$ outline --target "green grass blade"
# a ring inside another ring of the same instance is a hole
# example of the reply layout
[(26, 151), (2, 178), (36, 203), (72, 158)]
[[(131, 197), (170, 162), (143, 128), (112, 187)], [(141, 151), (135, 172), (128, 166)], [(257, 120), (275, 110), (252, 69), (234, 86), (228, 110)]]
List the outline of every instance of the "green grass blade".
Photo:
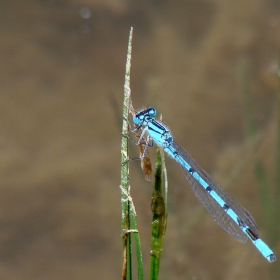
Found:
[[(135, 210), (132, 199), (130, 195), (129, 174), (129, 166), (128, 139), (123, 136), (121, 142), (121, 189), (122, 220), (122, 231), (123, 257), (122, 280), (132, 280), (132, 257), (131, 238), (131, 234), (135, 235), (134, 236), (136, 251), (137, 262), (138, 278), (140, 280), (144, 279), (143, 271), (143, 267), (141, 247), (139, 234), (137, 229), (136, 216)], [(128, 115), (131, 110), (130, 79), (131, 60), (132, 46), (132, 38), (133, 30), (131, 27), (128, 46), (125, 76), (124, 92), (123, 115), (122, 135), (128, 135), (129, 129), (127, 119), (128, 121)]]
[(151, 242), (150, 265), (150, 280), (157, 280), (158, 278), (161, 255), (163, 248), (163, 242), (166, 226), (166, 217), (167, 219), (166, 210), (166, 203), (164, 199), (162, 187), (163, 167), (162, 165), (163, 163), (159, 147), (157, 149), (157, 154), (155, 175), (155, 179), (153, 192), (152, 197), (152, 231)]
[[(121, 191), (122, 219), (122, 240), (124, 253), (123, 256), (123, 260), (122, 279), (132, 279), (131, 254), (131, 239), (130, 234), (125, 233), (130, 227), (130, 220), (129, 215), (130, 211), (129, 196), (129, 161), (127, 161), (129, 155), (128, 150), (128, 140), (126, 137), (122, 137), (121, 142), (121, 187), (120, 185)], [(128, 124), (126, 120), (128, 119), (129, 109), (130, 92), (129, 90), (130, 84), (131, 48), (132, 34), (131, 32), (129, 39), (127, 58), (126, 66), (125, 79), (124, 93), (123, 114), (122, 135), (128, 135)]]

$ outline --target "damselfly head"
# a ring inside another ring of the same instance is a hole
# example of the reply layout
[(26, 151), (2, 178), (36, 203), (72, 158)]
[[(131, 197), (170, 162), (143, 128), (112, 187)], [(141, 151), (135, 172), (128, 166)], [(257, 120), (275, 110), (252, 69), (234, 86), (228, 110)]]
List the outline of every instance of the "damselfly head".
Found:
[(133, 121), (135, 124), (139, 124), (143, 122), (147, 117), (151, 118), (152, 116), (152, 118), (156, 116), (156, 112), (157, 113), (155, 109), (151, 107), (148, 107), (148, 108), (140, 110), (140, 111), (133, 116)]

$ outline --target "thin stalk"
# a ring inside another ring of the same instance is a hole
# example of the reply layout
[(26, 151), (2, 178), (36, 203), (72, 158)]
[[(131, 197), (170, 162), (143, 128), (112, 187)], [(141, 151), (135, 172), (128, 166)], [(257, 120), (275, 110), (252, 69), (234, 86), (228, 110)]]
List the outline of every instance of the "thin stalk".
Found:
[[(279, 221), (280, 217), (279, 211), (277, 211), (277, 205), (280, 205), (280, 171), (279, 173), (280, 167), (280, 52), (279, 54), (278, 61), (278, 65), (277, 74), (278, 80), (277, 101), (277, 124), (276, 141), (276, 145), (275, 149), (276, 151), (275, 166), (275, 170), (274, 168), (276, 178), (275, 182), (275, 186), (274, 205), (274, 212), (275, 216), (273, 217), (274, 221)], [(275, 244), (278, 239), (278, 235), (277, 234), (279, 227), (278, 223), (274, 222), (274, 226), (273, 230), (274, 236), (272, 237), (274, 244)]]
[(123, 115), (122, 135), (123, 135), (121, 142), (121, 194), (122, 216), (122, 231), (123, 257), (122, 280), (132, 280), (132, 257), (131, 238), (131, 234), (134, 235), (136, 251), (137, 263), (138, 275), (138, 279), (140, 280), (144, 279), (143, 270), (142, 254), (141, 249), (140, 239), (137, 227), (136, 218), (136, 214), (132, 199), (130, 195), (129, 174), (129, 162), (128, 139), (125, 135), (128, 135), (129, 130), (128, 123), (128, 115), (131, 110), (132, 104), (131, 106), (130, 76), (131, 62), (132, 44), (132, 40), (133, 28), (131, 28), (130, 33), (128, 46), (126, 66), (125, 75), (124, 92)]
[[(242, 89), (244, 104), (245, 117), (247, 128), (247, 134), (251, 144), (254, 142), (258, 132), (257, 126), (255, 120), (254, 108), (251, 94), (248, 85), (248, 69), (247, 64), (244, 60), (242, 67)], [(267, 176), (265, 170), (261, 161), (257, 155), (255, 166), (255, 172), (256, 180), (258, 188), (258, 191), (260, 195), (261, 202), (262, 216), (263, 214), (262, 220), (266, 222), (271, 221), (271, 206), (270, 208), (271, 201), (269, 193), (268, 188)], [(270, 227), (270, 225), (267, 226)]]

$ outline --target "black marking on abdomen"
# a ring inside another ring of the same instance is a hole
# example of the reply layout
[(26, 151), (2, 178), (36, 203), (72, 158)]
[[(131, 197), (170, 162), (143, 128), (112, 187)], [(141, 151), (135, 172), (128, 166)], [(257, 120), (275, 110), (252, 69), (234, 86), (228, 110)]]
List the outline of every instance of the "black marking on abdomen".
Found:
[(223, 209), (227, 212), (230, 208), (226, 203), (223, 205)]
[(191, 167), (188, 171), (190, 171), (188, 172), (192, 174), (196, 172), (192, 167)]
[(177, 151), (174, 151), (173, 154), (174, 158), (176, 159), (179, 155)]
[(242, 227), (246, 226), (245, 225), (244, 221), (238, 217), (237, 216), (237, 221), (239, 226)]
[(209, 193), (214, 190), (209, 186), (207, 186), (206, 189), (207, 192)]
[(247, 229), (246, 230), (247, 234), (250, 236), (253, 241), (255, 241), (260, 238), (249, 228)]

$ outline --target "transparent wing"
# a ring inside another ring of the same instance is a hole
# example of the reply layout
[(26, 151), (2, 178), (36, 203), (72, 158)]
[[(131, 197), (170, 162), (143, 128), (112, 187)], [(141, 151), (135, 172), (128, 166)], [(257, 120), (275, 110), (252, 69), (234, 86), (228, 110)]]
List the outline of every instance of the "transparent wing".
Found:
[[(195, 179), (184, 167), (183, 169), (184, 174), (191, 188), (194, 192), (196, 196), (214, 220), (216, 222), (229, 234), (238, 241), (244, 243), (249, 239), (246, 235), (230, 216), (227, 213), (215, 200)], [(180, 147), (177, 143), (173, 142), (172, 145), (173, 147), (184, 160), (188, 162), (191, 167), (208, 183), (211, 188), (217, 192), (217, 193), (233, 211), (237, 214), (244, 224), (245, 224), (258, 236), (257, 226), (255, 221), (248, 211), (239, 204), (208, 175), (195, 161), (187, 152)]]

